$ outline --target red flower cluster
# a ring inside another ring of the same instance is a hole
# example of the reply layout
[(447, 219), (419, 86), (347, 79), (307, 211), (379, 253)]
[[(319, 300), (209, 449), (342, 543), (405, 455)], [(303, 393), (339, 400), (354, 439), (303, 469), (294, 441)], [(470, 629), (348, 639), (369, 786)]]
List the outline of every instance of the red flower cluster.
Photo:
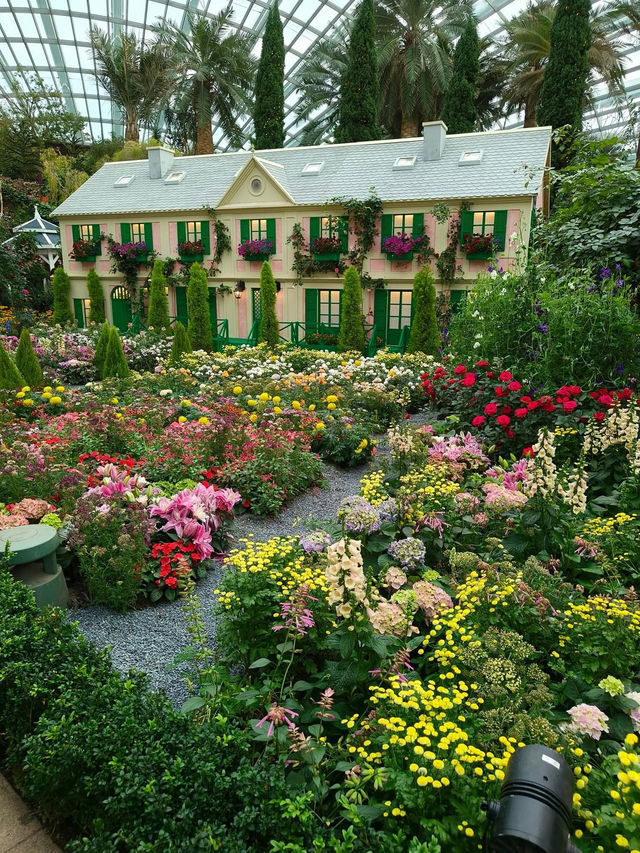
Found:
[(185, 544), (182, 540), (152, 545), (151, 555), (153, 559), (159, 560), (160, 566), (159, 570), (156, 574), (155, 585), (160, 586), (164, 585), (170, 589), (174, 590), (178, 588), (180, 580), (191, 575), (194, 568), (193, 564), (197, 563), (200, 559), (196, 546), (190, 542)]

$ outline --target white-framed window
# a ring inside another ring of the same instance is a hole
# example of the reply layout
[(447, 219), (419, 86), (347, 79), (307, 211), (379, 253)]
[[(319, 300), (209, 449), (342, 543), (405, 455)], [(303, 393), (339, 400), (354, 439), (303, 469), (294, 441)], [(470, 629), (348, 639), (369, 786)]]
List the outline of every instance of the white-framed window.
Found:
[(79, 225), (79, 235), (81, 240), (88, 241), (93, 241), (93, 225)]
[(267, 239), (267, 219), (250, 219), (250, 240), (256, 240)]
[(495, 225), (495, 212), (491, 211), (479, 211), (473, 213), (473, 232), (483, 234), (493, 234)]
[(405, 326), (410, 325), (411, 319), (412, 291), (389, 291), (389, 305), (388, 326), (390, 330), (400, 330)]
[(319, 320), (320, 324), (338, 328), (340, 324), (340, 291), (336, 290), (320, 290), (319, 295)]
[(413, 214), (395, 214), (393, 217), (393, 236), (400, 236), (403, 234), (411, 235), (413, 228)]
[(133, 243), (145, 242), (145, 227), (144, 223), (132, 223), (130, 227), (131, 229), (131, 239)]
[(186, 221), (185, 226), (186, 242), (194, 242), (202, 239), (202, 226), (200, 221)]

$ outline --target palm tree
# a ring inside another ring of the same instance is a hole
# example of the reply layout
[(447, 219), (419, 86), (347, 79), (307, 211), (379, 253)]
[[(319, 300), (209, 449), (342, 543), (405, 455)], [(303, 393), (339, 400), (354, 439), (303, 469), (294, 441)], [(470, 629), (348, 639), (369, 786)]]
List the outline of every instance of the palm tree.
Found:
[(183, 27), (169, 22), (157, 28), (161, 40), (171, 50), (177, 81), (174, 109), (179, 112), (188, 113), (190, 107), (197, 116), (196, 154), (214, 153), (212, 121), (215, 116), (226, 135), (237, 145), (242, 140), (237, 117), (250, 109), (253, 80), (256, 64), (251, 52), (255, 38), (231, 29), (232, 5), (230, 4), (213, 18), (192, 12), (187, 13), (187, 27)]
[[(504, 94), (504, 102), (507, 110), (524, 110), (524, 127), (536, 127), (536, 112), (546, 65), (549, 57), (551, 28), (556, 14), (556, 7), (551, 0), (539, 0), (535, 3), (531, 3), (517, 16), (505, 25), (508, 40), (506, 49), (508, 80)], [(596, 79), (601, 78), (605, 83), (612, 98), (619, 98), (624, 94), (623, 47), (614, 37), (616, 28), (612, 17), (605, 10), (592, 8), (590, 17), (592, 34), (592, 42), (589, 51), (591, 78), (587, 99), (592, 102), (591, 89)]]
[(420, 134), (422, 122), (438, 119), (451, 70), (452, 42), (463, 30), (471, 10), (468, 0), (376, 0), (376, 18), (381, 97), (381, 121), (393, 136), (410, 137)]
[(91, 46), (96, 67), (95, 76), (114, 102), (123, 110), (125, 121), (125, 140), (138, 141), (140, 126), (143, 121), (150, 121), (166, 100), (171, 84), (171, 72), (165, 45), (157, 40), (148, 45), (139, 41), (135, 33), (123, 33), (116, 35), (110, 35), (94, 27), (90, 32)]

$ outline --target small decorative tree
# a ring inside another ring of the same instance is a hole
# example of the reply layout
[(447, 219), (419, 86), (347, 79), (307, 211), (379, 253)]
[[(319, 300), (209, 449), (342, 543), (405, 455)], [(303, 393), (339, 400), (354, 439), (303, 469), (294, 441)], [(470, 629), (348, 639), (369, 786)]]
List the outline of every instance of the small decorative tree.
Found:
[(52, 281), (53, 303), (53, 320), (55, 324), (65, 325), (73, 323), (73, 314), (71, 309), (70, 296), (70, 289), (71, 283), (69, 277), (62, 267), (58, 267), (54, 273)]
[(277, 291), (275, 282), (270, 264), (265, 261), (262, 265), (260, 279), (261, 314), (260, 327), (259, 342), (263, 342), (272, 347), (278, 346), (279, 341), (279, 325), (275, 310), (276, 296)]
[(118, 329), (113, 325), (109, 331), (109, 338), (103, 368), (103, 378), (108, 378), (112, 377), (125, 378), (130, 375), (130, 371), (124, 353)]
[(426, 266), (415, 275), (413, 287), (413, 300), (414, 304), (413, 317), (407, 350), (410, 353), (422, 352), (428, 355), (437, 355), (441, 340), (436, 317), (436, 294), (432, 274)]
[(361, 352), (364, 348), (365, 338), (362, 316), (362, 289), (360, 277), (355, 267), (348, 267), (345, 273), (343, 287), (342, 310), (338, 340), (338, 350), (342, 352), (354, 350)]
[(191, 267), (187, 292), (187, 309), (189, 325), (189, 337), (193, 348), (199, 350), (212, 351), (212, 332), (209, 311), (207, 274), (196, 261)]
[(167, 282), (163, 272), (164, 261), (157, 259), (154, 264), (151, 278), (149, 296), (148, 325), (156, 329), (167, 329), (169, 326), (168, 303), (166, 291)]
[(11, 357), (4, 347), (0, 343), (0, 390), (12, 390), (21, 388), (27, 384), (23, 378)]
[(32, 345), (30, 331), (25, 327), (21, 333), (18, 346), (15, 355), (15, 365), (27, 385), (35, 387), (41, 387), (44, 383), (43, 376), (41, 368)]
[(105, 311), (104, 294), (101, 280), (94, 269), (90, 269), (87, 275), (87, 289), (90, 301), (89, 320), (90, 323), (105, 323)]
[(188, 333), (183, 324), (178, 321), (175, 325), (172, 346), (169, 360), (171, 365), (177, 365), (181, 363), (183, 354), (192, 352), (192, 347)]
[(110, 327), (109, 323), (105, 321), (102, 326), (97, 340), (96, 345), (93, 363), (99, 378), (103, 378), (103, 371), (107, 348), (110, 336)]

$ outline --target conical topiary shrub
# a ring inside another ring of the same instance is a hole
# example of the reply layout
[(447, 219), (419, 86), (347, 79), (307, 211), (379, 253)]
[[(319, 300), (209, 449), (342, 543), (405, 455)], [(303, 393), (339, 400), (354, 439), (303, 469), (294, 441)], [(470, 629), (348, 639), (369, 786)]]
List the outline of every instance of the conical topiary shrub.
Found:
[(69, 277), (62, 267), (58, 267), (54, 273), (52, 281), (53, 305), (53, 322), (56, 324), (65, 325), (73, 323), (74, 317), (71, 309), (70, 296), (70, 291), (71, 283)]
[(148, 317), (147, 322), (149, 327), (156, 329), (167, 329), (169, 325), (168, 302), (166, 291), (167, 282), (163, 272), (164, 261), (157, 259), (154, 264), (150, 283)]
[(125, 378), (130, 375), (130, 370), (126, 361), (119, 333), (117, 327), (111, 327), (109, 333), (109, 337), (103, 369), (103, 379), (114, 377), (121, 378)]
[(208, 295), (208, 285), (206, 273), (197, 262), (192, 264), (187, 291), (187, 308), (189, 327), (189, 336), (193, 349), (197, 350), (212, 351), (212, 332), (209, 312)]
[(15, 364), (11, 357), (4, 347), (0, 343), (0, 390), (8, 390), (19, 389), (27, 384)]
[(188, 333), (183, 324), (178, 321), (175, 325), (171, 352), (169, 360), (171, 365), (177, 365), (182, 362), (182, 354), (192, 352), (192, 347)]
[(21, 333), (18, 346), (15, 355), (15, 364), (19, 372), (25, 380), (25, 384), (35, 387), (41, 387), (44, 383), (42, 371), (32, 345), (31, 338), (29, 331), (25, 326)]
[(94, 269), (90, 269), (87, 275), (87, 289), (90, 301), (89, 322), (94, 323), (102, 323), (106, 320), (105, 313), (105, 306), (103, 286), (101, 280)]
[(104, 322), (102, 326), (97, 340), (93, 363), (99, 378), (103, 378), (103, 371), (107, 348), (110, 336), (110, 326), (108, 322)]
[(362, 290), (360, 278), (355, 267), (349, 266), (346, 271), (344, 277), (340, 329), (338, 339), (338, 351), (344, 352), (353, 350), (361, 353), (365, 345), (365, 336), (362, 315)]
[(266, 260), (262, 265), (260, 277), (260, 301), (261, 310), (259, 342), (268, 344), (271, 348), (277, 346), (280, 340), (278, 319), (275, 310), (277, 288), (270, 265)]
[(415, 275), (413, 287), (413, 316), (407, 350), (410, 353), (422, 352), (428, 355), (437, 355), (441, 341), (436, 316), (436, 294), (432, 274), (426, 266)]

